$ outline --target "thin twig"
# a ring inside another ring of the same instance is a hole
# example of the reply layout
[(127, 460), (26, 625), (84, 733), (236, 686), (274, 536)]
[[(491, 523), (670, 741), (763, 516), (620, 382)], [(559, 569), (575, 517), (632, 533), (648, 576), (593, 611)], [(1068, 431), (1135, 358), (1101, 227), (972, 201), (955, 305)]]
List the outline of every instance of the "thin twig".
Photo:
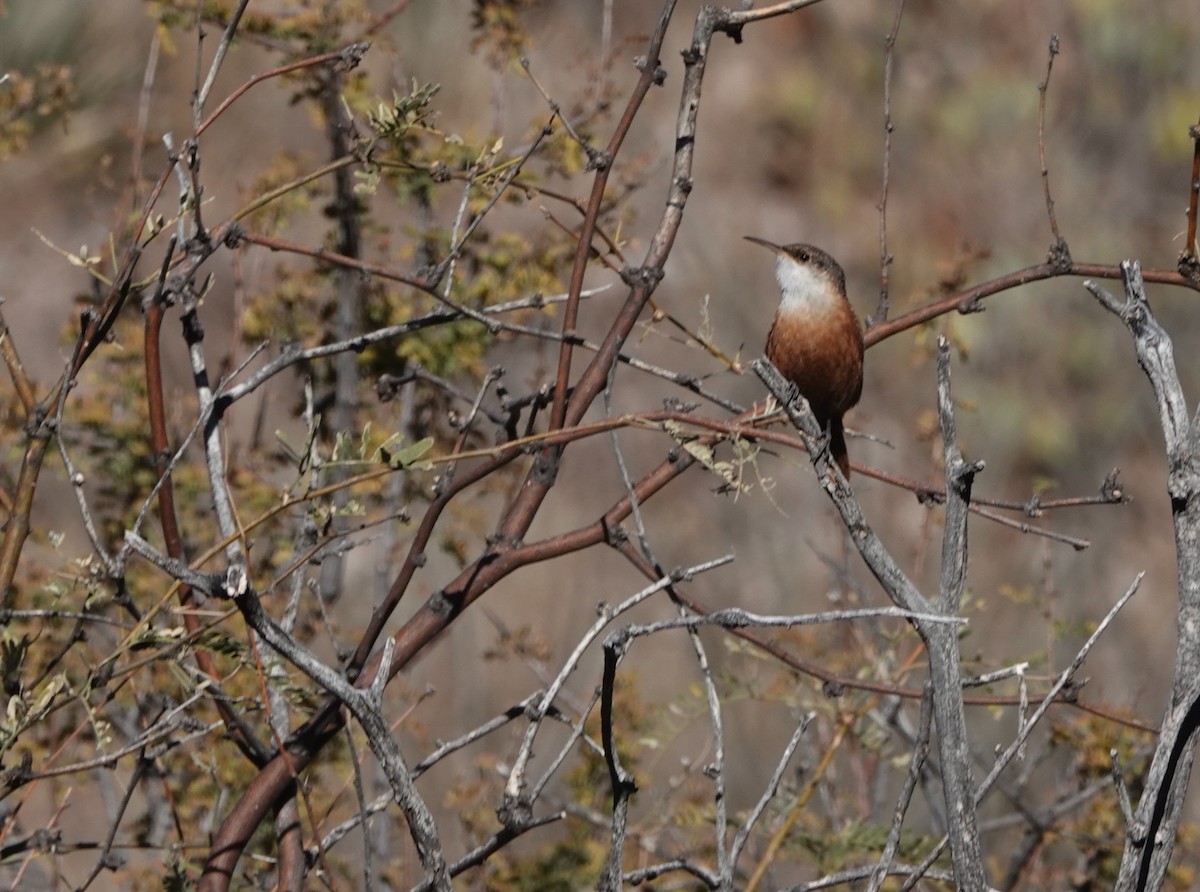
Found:
[(887, 231), (887, 208), (890, 180), (890, 166), (892, 135), (895, 129), (892, 119), (891, 94), (895, 46), (905, 6), (904, 0), (897, 0), (895, 16), (890, 30), (885, 39), (885, 54), (883, 100), (884, 131), (881, 192), (877, 208), (879, 215), (880, 269), (880, 288), (877, 308), (867, 321), (868, 328), (887, 319), (889, 305), (889, 273), (893, 258), (888, 254)]
[(871, 877), (867, 892), (878, 892), (889, 873), (899, 844), (904, 821), (914, 793), (921, 779), (926, 760), (928, 756), (932, 723), (932, 690), (927, 684), (922, 697), (915, 740), (911, 742), (911, 752), (905, 779), (893, 813), (893, 818), (880, 860)]
[(1189, 134), (1194, 146), (1188, 202), (1186, 242), (1179, 261), (1179, 271), (1195, 284), (1200, 286), (1200, 243), (1197, 239), (1198, 204), (1200, 204), (1200, 122), (1189, 127)]
[(730, 872), (721, 874), (732, 885), (733, 878), (732, 873), (735, 869), (751, 833), (755, 825), (778, 790), (787, 767), (805, 731), (816, 714), (808, 711), (801, 719), (778, 761), (776, 769), (755, 806), (751, 810), (735, 837), (730, 849), (728, 859)]
[[(665, 589), (675, 581), (674, 576), (664, 576), (623, 601), (615, 607), (602, 606), (599, 617), (587, 631), (582, 635), (553, 682), (530, 710), (530, 725), (516, 756), (506, 784), (505, 797), (509, 803), (515, 803), (521, 798), (525, 783), (525, 771), (533, 752), (533, 744), (541, 724), (567, 680), (573, 674), (586, 651), (612, 621), (656, 593)], [(733, 560), (733, 556), (725, 556), (720, 558), (699, 564), (679, 573), (680, 578), (715, 569)]]
[(198, 128), (203, 108), (214, 85), (216, 78), (236, 32), (242, 16), (250, 0), (241, 0), (232, 14), (225, 30), (219, 43), (203, 86), (198, 90), (194, 104), (195, 123)]
[[(25, 418), (29, 419), (34, 410), (36, 402), (32, 385), (22, 363), (10, 330), (2, 312), (0, 312), (0, 352), (22, 408)], [(0, 298), (0, 306), (4, 302)]]
[[(864, 340), (868, 348), (890, 337), (951, 312), (968, 313), (979, 312), (983, 307), (981, 302), (987, 297), (1014, 290), (1025, 284), (1067, 276), (1121, 281), (1122, 275), (1120, 267), (1115, 265), (1077, 263), (1072, 261), (1063, 265), (1048, 262), (1020, 269), (972, 287), (962, 292), (932, 301), (925, 305), (886, 322), (876, 325), (865, 333)], [(1142, 277), (1147, 282), (1181, 286), (1200, 293), (1200, 281), (1192, 281), (1173, 270), (1142, 270)]]
[(233, 92), (196, 128), (195, 136), (199, 137), (230, 107), (252, 87), (266, 80), (288, 74), (304, 68), (334, 63), (346, 70), (350, 70), (357, 66), (365, 55), (370, 45), (366, 43), (355, 43), (336, 51), (330, 52), (275, 68), (252, 77)]
[(1054, 209), (1054, 204), (1051, 193), (1045, 149), (1045, 117), (1047, 96), (1054, 58), (1060, 51), (1059, 37), (1055, 34), (1050, 38), (1045, 79), (1039, 84), (1038, 141), (1039, 155), (1046, 207), (1054, 242), (1049, 257), (1050, 262), (1057, 265), (1069, 265), (1071, 261), (1068, 247), (1059, 230)]

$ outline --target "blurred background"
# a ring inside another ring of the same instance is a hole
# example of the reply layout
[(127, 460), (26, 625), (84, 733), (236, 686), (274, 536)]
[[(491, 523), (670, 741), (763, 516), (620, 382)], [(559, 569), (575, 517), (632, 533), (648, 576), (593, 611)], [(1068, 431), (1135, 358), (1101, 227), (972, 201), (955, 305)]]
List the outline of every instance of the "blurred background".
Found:
[[(1083, 550), (973, 518), (965, 655), (979, 673), (1028, 659), (1039, 684), (1065, 667), (1093, 624), (1143, 569), (1143, 588), (1088, 660), (1083, 700), (1156, 724), (1165, 705), (1174, 654), (1175, 569), (1165, 460), (1154, 401), (1125, 331), (1073, 278), (1059, 278), (990, 297), (979, 315), (945, 317), (882, 342), (868, 352), (863, 400), (848, 418), (852, 461), (936, 486), (941, 478), (935, 417), (932, 345), (939, 332), (952, 339), (960, 441), (966, 458), (986, 461), (976, 494), (1019, 501), (1092, 495), (1118, 466), (1129, 504), (1053, 511), (1029, 522), (1091, 543)], [(1200, 23), (1193, 0), (1154, 3), (908, 0), (893, 55), (887, 239), (892, 317), (940, 296), (1043, 261), (1051, 244), (1038, 153), (1038, 100), (1052, 34), (1059, 42), (1046, 102), (1045, 152), (1059, 225), (1076, 261), (1173, 269), (1183, 245), (1192, 146), (1187, 130), (1200, 116)], [(742, 43), (715, 40), (702, 94), (694, 188), (656, 301), (662, 309), (743, 362), (758, 357), (778, 298), (770, 257), (741, 236), (816, 243), (840, 259), (859, 315), (874, 312), (880, 285), (880, 200), (884, 154), (884, 39), (894, 23), (894, 3), (833, 0), (745, 30)], [(125, 224), (137, 134), (151, 181), (165, 164), (161, 134), (189, 135), (196, 42), (154, 31), (161, 5), (133, 0), (62, 4), (9, 0), (0, 29), (0, 66), (9, 71), (67, 64), (76, 76), (70, 111), (38, 117), (26, 149), (0, 160), (0, 298), (31, 374), (48, 384), (66, 362), (74, 321), (92, 288), (84, 274), (49, 246), (108, 258), (110, 231)], [(734, 564), (696, 581), (689, 591), (711, 607), (737, 605), (765, 613), (811, 612), (842, 604), (882, 605), (882, 595), (852, 550), (801, 454), (760, 455), (745, 493), (721, 494), (717, 478), (696, 469), (644, 508), (650, 544), (665, 567), (687, 566), (732, 552)], [(402, 682), (409, 692), (435, 686), (437, 695), (416, 714), (432, 740), (507, 706), (566, 656), (603, 601), (617, 602), (645, 584), (615, 552), (593, 550), (521, 572), (488, 594)], [(380, 33), (365, 65), (377, 96), (436, 82), (438, 127), (474, 141), (501, 135), (507, 147), (524, 145), (550, 111), (524, 71), (472, 51), (472, 2), (415, 0)], [(563, 107), (611, 87), (612, 106), (587, 121), (598, 144), (607, 142), (660, 9), (644, 0), (519, 3), (531, 72)], [(253, 88), (204, 138), (208, 219), (224, 219), (282, 151), (316, 164), (329, 156), (320, 125), (279, 81)], [(620, 241), (627, 264), (637, 265), (659, 221), (672, 159), (682, 60), (699, 2), (680, 2), (663, 54), (667, 82), (651, 93), (614, 171), (615, 186), (629, 189)], [(914, 580), (936, 586), (941, 514), (890, 485), (856, 474), (853, 485), (871, 521)], [(593, 521), (622, 491), (610, 442), (599, 437), (569, 452), (562, 476), (532, 532), (543, 535)], [(707, 388), (745, 406), (765, 395), (753, 374), (738, 375), (666, 324), (646, 321), (629, 350), (655, 364), (700, 375)], [(749, 696), (729, 706), (730, 743), (746, 800), (754, 800), (793, 721), (783, 697), (766, 710)], [(838, 629), (791, 641), (838, 671), (884, 679), (895, 669), (872, 632)], [(1153, 308), (1172, 336), (1185, 392), (1194, 399), (1200, 385), (1194, 292), (1150, 286)], [(690, 648), (682, 637), (671, 645), (634, 647), (625, 666), (648, 698), (678, 698)], [(513, 392), (535, 388), (552, 373), (553, 345), (511, 341), (495, 347)], [(264, 42), (238, 41), (213, 92), (217, 100), (280, 59)], [(612, 412), (653, 410), (678, 389), (624, 367)], [(521, 628), (542, 642), (537, 658), (507, 660), (480, 685), (480, 656)], [(619, 439), (635, 477), (660, 462), (672, 444), (657, 432), (622, 432)], [(587, 284), (613, 286), (585, 306), (584, 331), (602, 332), (622, 290), (617, 276), (596, 265)], [(236, 344), (235, 306), (217, 293), (205, 321), (211, 344)], [(70, 503), (40, 505), (45, 524), (68, 531), (64, 553), (87, 551)], [(363, 551), (350, 562), (351, 589), (371, 592), (390, 555)], [(1012, 713), (977, 711), (980, 752), (1016, 731)], [(258, 251), (237, 272), (249, 291), (269, 288), (279, 260)], [(482, 497), (456, 519), (467, 529), (490, 530), (494, 504)], [(455, 566), (443, 555), (421, 572), (421, 596), (435, 592)], [(701, 750), (702, 721), (682, 729), (670, 752)], [(531, 237), (547, 222), (528, 208), (506, 219)], [(583, 199), (591, 181), (581, 173), (547, 183)], [(315, 213), (289, 237), (318, 239), (325, 223)], [(372, 599), (347, 604), (346, 630), (364, 619)], [(374, 206), (402, 233), (411, 211)], [(599, 676), (579, 672), (573, 695), (586, 699)], [(729, 653), (745, 679), (757, 658)], [(181, 398), (192, 399), (182, 363), (175, 382)], [(449, 226), (453, 201), (432, 211)], [(412, 256), (374, 258), (409, 268)], [(205, 60), (218, 39), (210, 27)]]

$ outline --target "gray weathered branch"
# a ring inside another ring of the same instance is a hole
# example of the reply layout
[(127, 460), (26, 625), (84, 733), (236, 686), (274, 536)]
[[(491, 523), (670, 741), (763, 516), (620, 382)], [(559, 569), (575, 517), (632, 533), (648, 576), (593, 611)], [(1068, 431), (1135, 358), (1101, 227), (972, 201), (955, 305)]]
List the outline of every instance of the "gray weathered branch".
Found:
[(1199, 717), (1196, 706), (1200, 706), (1200, 497), (1200, 465), (1196, 452), (1197, 421), (1190, 418), (1174, 360), (1171, 338), (1154, 317), (1147, 300), (1139, 263), (1127, 260), (1121, 264), (1126, 299), (1122, 302), (1092, 281), (1083, 284), (1105, 308), (1119, 317), (1132, 336), (1138, 361), (1151, 383), (1158, 408), (1168, 460), (1168, 490), (1175, 532), (1178, 588), (1176, 665), (1170, 701), (1134, 820), (1133, 831), (1127, 838), (1116, 890), (1156, 890), (1161, 888), (1172, 853), (1194, 756), (1189, 740)]

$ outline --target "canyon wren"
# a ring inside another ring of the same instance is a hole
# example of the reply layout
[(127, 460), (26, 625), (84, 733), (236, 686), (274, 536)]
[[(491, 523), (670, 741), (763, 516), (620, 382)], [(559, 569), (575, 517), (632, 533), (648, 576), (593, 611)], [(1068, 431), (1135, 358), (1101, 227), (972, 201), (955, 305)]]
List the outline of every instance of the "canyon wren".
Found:
[(843, 416), (860, 398), (863, 381), (864, 340), (861, 325), (846, 295), (844, 271), (827, 252), (808, 244), (779, 245), (748, 235), (744, 238), (776, 253), (776, 277), (781, 293), (781, 300), (766, 341), (765, 354), (783, 376), (789, 379), (807, 400), (822, 430), (828, 430), (831, 455), (847, 478), (851, 475), (844, 433)]

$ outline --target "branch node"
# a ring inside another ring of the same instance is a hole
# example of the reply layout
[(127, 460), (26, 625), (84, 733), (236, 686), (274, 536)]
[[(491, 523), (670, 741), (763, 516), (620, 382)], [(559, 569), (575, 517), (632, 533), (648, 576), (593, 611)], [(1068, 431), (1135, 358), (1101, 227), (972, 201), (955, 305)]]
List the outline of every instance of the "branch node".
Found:
[(1190, 246), (1180, 254), (1177, 266), (1177, 271), (1190, 283), (1196, 287), (1200, 287), (1200, 258), (1194, 252)]
[(586, 171), (608, 171), (611, 167), (613, 160), (611, 153), (593, 148), (589, 148), (587, 152), (589, 160), (586, 166)]
[(639, 267), (624, 267), (620, 273), (622, 280), (631, 287), (642, 287), (653, 288), (660, 282), (664, 274), (660, 268), (647, 266)]
[(360, 64), (371, 45), (369, 42), (357, 42), (345, 48), (341, 53), (334, 67), (335, 71), (344, 72), (352, 70)]
[(1119, 480), (1120, 469), (1116, 466), (1106, 477), (1101, 486), (1100, 491), (1101, 496), (1108, 502), (1113, 503), (1123, 503), (1130, 500)]
[(944, 494), (939, 491), (931, 489), (916, 489), (914, 493), (920, 505), (928, 507), (943, 504), (945, 500)]
[(986, 308), (983, 304), (979, 296), (975, 295), (959, 304), (956, 309), (962, 315), (966, 315), (984, 312)]
[(532, 803), (526, 795), (512, 796), (506, 794), (503, 798), (502, 804), (496, 811), (497, 817), (503, 827), (511, 832), (519, 831), (533, 820)]
[(242, 245), (245, 234), (244, 228), (239, 224), (233, 223), (227, 229), (222, 238), (222, 244), (226, 247), (232, 249), (237, 249)]
[[(652, 77), (652, 83), (657, 86), (662, 86), (666, 80), (666, 71), (660, 66), (656, 65)], [(649, 63), (647, 56), (637, 56), (634, 60), (635, 68), (640, 71), (645, 71)], [(697, 61), (700, 58), (697, 52)], [(689, 51), (685, 50), (685, 54)]]
[(845, 685), (839, 682), (831, 680), (828, 680), (822, 683), (822, 693), (826, 698), (833, 699), (841, 698), (845, 692)]
[(1024, 514), (1031, 519), (1041, 517), (1043, 513), (1041, 493), (1034, 493), (1026, 504), (1021, 508)]
[(1047, 260), (1056, 272), (1065, 274), (1071, 270), (1073, 263), (1068, 245), (1065, 239), (1059, 236), (1051, 246), (1047, 255)]
[(222, 593), (227, 597), (236, 600), (250, 592), (251, 588), (246, 568), (238, 561), (229, 566), (225, 576)]

